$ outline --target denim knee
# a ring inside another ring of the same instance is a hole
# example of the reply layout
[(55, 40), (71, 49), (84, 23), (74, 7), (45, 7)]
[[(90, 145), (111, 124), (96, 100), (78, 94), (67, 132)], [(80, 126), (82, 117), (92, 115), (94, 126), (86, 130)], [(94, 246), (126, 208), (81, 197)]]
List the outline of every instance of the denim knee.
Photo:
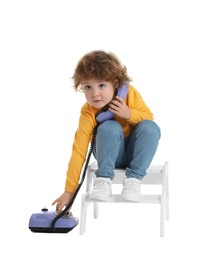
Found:
[(112, 137), (111, 136), (117, 137), (118, 136), (122, 136), (122, 128), (120, 124), (116, 121), (112, 120), (108, 120), (103, 123), (99, 125), (97, 133), (99, 135), (108, 136)]
[(141, 130), (142, 130), (149, 135), (155, 135), (159, 140), (161, 136), (161, 134), (160, 127), (155, 122), (151, 120), (145, 120), (141, 121), (138, 125), (136, 129)]

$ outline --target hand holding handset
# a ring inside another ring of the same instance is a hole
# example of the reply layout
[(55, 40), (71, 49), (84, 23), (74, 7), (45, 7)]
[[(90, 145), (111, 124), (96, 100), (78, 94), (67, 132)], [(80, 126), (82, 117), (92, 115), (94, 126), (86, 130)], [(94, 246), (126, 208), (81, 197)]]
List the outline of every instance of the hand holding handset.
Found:
[[(112, 119), (115, 115), (114, 113), (106, 109), (102, 109), (98, 114), (97, 112), (96, 119), (98, 123), (103, 123), (104, 121)], [(126, 98), (128, 91), (128, 84), (125, 84), (120, 87), (119, 87), (117, 92), (117, 96), (119, 96), (124, 99)]]

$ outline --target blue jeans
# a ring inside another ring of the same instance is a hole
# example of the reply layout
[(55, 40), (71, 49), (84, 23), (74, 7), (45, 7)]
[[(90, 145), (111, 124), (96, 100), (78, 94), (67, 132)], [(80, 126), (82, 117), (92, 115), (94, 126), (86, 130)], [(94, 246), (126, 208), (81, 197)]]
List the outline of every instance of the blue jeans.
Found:
[(161, 136), (159, 127), (154, 121), (148, 120), (141, 121), (135, 128), (130, 136), (125, 138), (122, 129), (121, 125), (117, 122), (113, 120), (107, 120), (98, 127), (94, 144), (93, 153), (97, 161), (98, 165), (98, 169), (96, 172), (96, 177), (104, 177), (108, 178), (113, 179), (114, 175), (113, 168), (126, 168), (126, 176), (129, 178), (137, 178), (141, 180), (146, 174), (146, 170), (147, 170), (154, 156), (157, 149), (160, 137)]

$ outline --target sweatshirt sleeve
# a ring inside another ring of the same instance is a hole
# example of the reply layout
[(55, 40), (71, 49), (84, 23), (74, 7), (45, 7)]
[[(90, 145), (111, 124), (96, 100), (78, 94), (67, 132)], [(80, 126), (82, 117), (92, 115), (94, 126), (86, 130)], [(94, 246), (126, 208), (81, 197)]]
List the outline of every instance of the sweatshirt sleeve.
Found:
[(130, 87), (127, 98), (127, 103), (130, 109), (131, 113), (130, 119), (128, 121), (130, 124), (135, 125), (142, 121), (143, 120), (154, 120), (152, 112), (150, 110), (144, 101), (142, 97), (138, 91), (132, 86), (130, 86)]
[(68, 166), (67, 175), (66, 173), (65, 191), (71, 192), (75, 191), (79, 181), (83, 165), (86, 159), (88, 147), (91, 140), (93, 130), (94, 126), (94, 122), (93, 117), (91, 113), (85, 109), (85, 106), (83, 106), (80, 117), (79, 121), (79, 125), (74, 137), (74, 140), (72, 149), (72, 153)]

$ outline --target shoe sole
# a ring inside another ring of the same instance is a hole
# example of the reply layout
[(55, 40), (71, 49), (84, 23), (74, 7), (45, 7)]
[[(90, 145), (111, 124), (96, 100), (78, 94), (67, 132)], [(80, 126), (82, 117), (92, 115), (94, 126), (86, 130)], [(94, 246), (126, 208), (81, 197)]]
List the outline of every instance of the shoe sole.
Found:
[(103, 201), (107, 202), (105, 201), (109, 201), (109, 200), (111, 196), (111, 195), (103, 197), (104, 196), (99, 196), (95, 195), (95, 196), (90, 195), (89, 198), (91, 200)]

